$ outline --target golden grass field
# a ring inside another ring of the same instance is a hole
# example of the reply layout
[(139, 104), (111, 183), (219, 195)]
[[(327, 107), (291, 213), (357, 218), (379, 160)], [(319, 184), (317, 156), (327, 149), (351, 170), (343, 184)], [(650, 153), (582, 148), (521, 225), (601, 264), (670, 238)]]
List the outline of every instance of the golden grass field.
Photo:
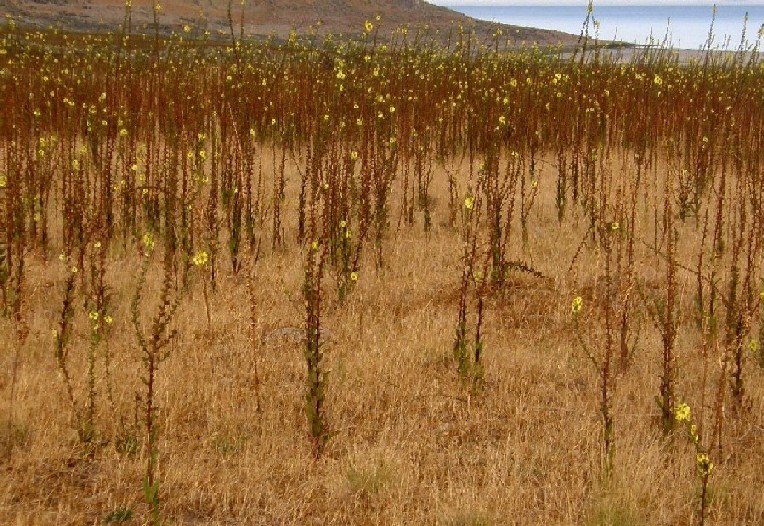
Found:
[[(364, 271), (347, 303), (327, 302), (324, 325), (332, 333), (325, 345), (328, 369), (328, 419), (334, 436), (320, 461), (311, 456), (303, 407), (305, 369), (301, 341), (282, 328), (303, 326), (302, 255), (298, 246), (270, 253), (255, 265), (257, 323), (253, 342), (245, 280), (226, 271), (220, 277), (220, 292), (210, 296), (212, 327), (207, 327), (199, 281), (183, 300), (174, 325), (180, 330), (169, 358), (161, 365), (157, 395), (161, 436), (162, 513), (170, 524), (587, 524), (691, 524), (697, 488), (692, 450), (680, 436), (666, 442), (659, 429), (655, 395), (658, 389), (660, 341), (647, 319), (630, 368), (618, 380), (614, 401), (616, 464), (610, 480), (603, 480), (597, 373), (573, 336), (570, 303), (575, 294), (585, 294), (585, 316), (598, 282), (596, 250), (566, 273), (585, 231), (581, 218), (557, 225), (549, 173), (540, 175), (540, 199), (532, 214), (529, 244), (522, 254), (544, 277), (513, 273), (505, 288), (488, 296), (485, 323), (485, 386), (476, 390), (458, 376), (451, 354), (458, 293), (461, 244), (441, 204), (435, 208), (435, 228), (428, 234), (419, 226), (390, 229), (385, 269)], [(135, 523), (142, 523), (141, 456), (120, 454), (114, 448), (120, 430), (106, 402), (97, 416), (104, 441), (94, 459), (82, 456), (52, 352), (51, 328), (56, 327), (59, 291), (66, 269), (55, 257), (46, 263), (38, 256), (30, 260), (26, 309), (30, 334), (19, 354), (13, 428), (2, 427), (3, 446), (14, 448), (3, 468), (0, 520), (6, 524), (94, 524), (116, 510), (132, 509)], [(712, 524), (755, 524), (764, 517), (764, 503), (760, 497), (762, 451), (762, 369), (751, 367), (745, 424), (731, 423), (724, 458), (714, 459)], [(111, 353), (117, 413), (130, 420), (139, 383), (139, 357), (126, 306), (135, 286), (136, 255), (115, 250), (110, 256), (107, 274), (118, 305), (108, 346)], [(691, 274), (680, 277), (682, 321), (678, 339), (679, 393), (694, 408), (699, 402), (699, 337), (690, 317)], [(4, 320), (2, 345), (3, 415), (9, 413), (8, 391), (15, 358), (13, 326)], [(637, 266), (640, 276), (657, 281), (649, 255), (643, 253)], [(253, 369), (260, 376), (261, 412), (256, 409)], [(75, 371), (84, 370), (84, 354), (74, 345)], [(155, 296), (162, 276), (152, 275), (147, 288)], [(435, 187), (435, 203), (447, 201), (445, 186)], [(77, 337), (86, 347), (87, 324), (77, 325)], [(712, 377), (718, 373), (717, 355), (708, 359)], [(682, 228), (682, 237), (697, 236), (695, 225)], [(106, 387), (99, 376), (99, 394)]]
[(583, 39), (583, 52), (506, 47), (497, 29), (492, 46), (482, 45), (464, 30), (443, 49), (436, 38), (400, 30), (378, 44), (379, 21), (365, 19), (359, 40), (314, 42), (292, 35), (287, 42), (211, 41), (185, 27), (168, 37), (129, 34), (85, 35), (23, 30), (8, 19), (0, 30), (0, 402), (0, 525), (153, 524), (659, 525), (764, 524), (764, 291), (764, 71), (758, 48), (700, 54), (681, 64), (671, 50), (636, 49), (626, 58)]

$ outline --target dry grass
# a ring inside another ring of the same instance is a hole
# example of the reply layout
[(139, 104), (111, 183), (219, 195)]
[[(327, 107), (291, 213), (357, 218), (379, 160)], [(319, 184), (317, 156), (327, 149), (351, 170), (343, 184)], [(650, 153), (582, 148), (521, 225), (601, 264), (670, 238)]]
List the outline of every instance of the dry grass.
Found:
[[(556, 224), (551, 174), (543, 175), (540, 199), (531, 216), (531, 237), (526, 253), (515, 251), (546, 276), (542, 278), (516, 271), (505, 288), (489, 295), (485, 326), (485, 386), (476, 390), (458, 376), (451, 354), (458, 295), (461, 247), (458, 234), (448, 227), (445, 205), (436, 206), (433, 232), (424, 233), (419, 226), (391, 231), (386, 242), (386, 268), (375, 273), (371, 261), (364, 265), (359, 283), (344, 305), (334, 302), (332, 279), (327, 279), (324, 324), (332, 336), (325, 345), (329, 370), (327, 409), (333, 435), (323, 459), (312, 459), (304, 413), (305, 365), (300, 340), (284, 328), (303, 326), (303, 256), (291, 241), (283, 251), (266, 252), (254, 269), (258, 306), (257, 339), (250, 339), (246, 285), (241, 277), (222, 271), (218, 293), (211, 296), (212, 326), (207, 329), (200, 282), (197, 278), (181, 305), (175, 324), (180, 332), (159, 372), (160, 469), (163, 518), (175, 524), (429, 524), (460, 525), (507, 524), (675, 525), (692, 523), (697, 488), (693, 453), (682, 438), (663, 439), (653, 397), (658, 393), (660, 338), (646, 320), (631, 368), (619, 379), (613, 402), (617, 451), (612, 478), (603, 481), (597, 374), (571, 334), (570, 299), (581, 292), (587, 306), (597, 303), (597, 251), (586, 251), (571, 273), (566, 272), (584, 234), (585, 220)], [(22, 348), (13, 402), (9, 400), (14, 349), (13, 326), (4, 319), (0, 341), (2, 415), (14, 404), (14, 427), (1, 429), (2, 445), (12, 447), (12, 457), (1, 464), (0, 521), (5, 524), (94, 524), (106, 519), (140, 525), (147, 515), (140, 484), (145, 462), (141, 432), (136, 432), (138, 450), (131, 456), (119, 438), (121, 417), (130, 429), (135, 393), (140, 387), (139, 356), (127, 310), (135, 285), (136, 257), (113, 249), (106, 276), (115, 296), (114, 328), (108, 344), (111, 352), (116, 413), (108, 408), (104, 375), (98, 376), (100, 447), (88, 458), (78, 444), (52, 352), (51, 329), (55, 327), (63, 274), (60, 264), (35, 257), (29, 263), (25, 310), (31, 334)], [(762, 498), (762, 370), (750, 368), (747, 380), (750, 411), (731, 420), (727, 447), (712, 476), (712, 521), (721, 525), (764, 522)], [(682, 321), (678, 349), (680, 396), (695, 406), (700, 368), (697, 331), (691, 320), (691, 274), (680, 275)], [(71, 345), (76, 384), (82, 389), (87, 328), (83, 321), (75, 327), (80, 339)], [(644, 249), (636, 272), (648, 281), (654, 278), (655, 268)], [(159, 260), (150, 277), (146, 297), (155, 297), (160, 285)], [(259, 370), (262, 412), (256, 412), (254, 366)], [(447, 203), (446, 188), (438, 183), (432, 188), (438, 203)], [(689, 222), (682, 236), (698, 235)]]
[(390, 45), (377, 42), (381, 25), (357, 22), (358, 42), (291, 38), (282, 45), (237, 40), (229, 46), (185, 39), (199, 28), (166, 38), (143, 38), (24, 32), (9, 19), (0, 31), (0, 93), (5, 104), (0, 130), (0, 524), (561, 524), (688, 525), (762, 523), (764, 324), (763, 70), (758, 46), (678, 64), (669, 49), (643, 49), (626, 63), (589, 47), (574, 57), (537, 49), (506, 50), (499, 31), (490, 50), (465, 31), (445, 49), (400, 30)]

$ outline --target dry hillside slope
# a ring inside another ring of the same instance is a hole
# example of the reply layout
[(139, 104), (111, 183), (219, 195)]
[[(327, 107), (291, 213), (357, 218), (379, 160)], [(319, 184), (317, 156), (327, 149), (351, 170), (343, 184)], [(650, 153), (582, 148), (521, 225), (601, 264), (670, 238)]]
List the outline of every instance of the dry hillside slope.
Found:
[[(302, 34), (314, 31), (319, 34), (360, 34), (366, 19), (374, 22), (380, 17), (379, 37), (387, 38), (394, 29), (407, 25), (412, 28), (427, 28), (445, 38), (453, 28), (461, 26), (473, 29), (480, 38), (489, 40), (496, 30), (497, 24), (474, 20), (460, 13), (419, 0), (246, 0), (243, 7), (238, 1), (232, 2), (232, 17), (237, 33), (242, 23), (246, 35), (275, 35), (285, 38), (293, 29)], [(71, 30), (109, 30), (119, 28), (125, 17), (125, 0), (6, 0), (0, 2), (0, 8), (23, 24), (40, 27), (58, 26)], [(229, 34), (228, 0), (166, 0), (160, 2), (161, 8), (159, 21), (165, 33), (186, 24), (197, 28), (206, 28), (216, 35)], [(573, 44), (577, 38), (560, 32), (510, 26), (501, 26), (506, 37), (512, 44), (535, 43), (542, 45)], [(151, 0), (132, 0), (132, 27), (138, 31), (150, 29), (153, 20)]]

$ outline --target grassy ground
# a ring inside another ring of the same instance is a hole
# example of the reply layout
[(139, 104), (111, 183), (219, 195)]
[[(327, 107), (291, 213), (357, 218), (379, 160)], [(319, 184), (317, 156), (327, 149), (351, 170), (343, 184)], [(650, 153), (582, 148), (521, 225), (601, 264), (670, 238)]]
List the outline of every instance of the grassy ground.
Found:
[[(259, 263), (241, 272), (255, 275), (256, 323), (253, 337), (246, 280), (223, 267), (216, 292), (210, 294), (211, 325), (207, 326), (201, 274), (195, 274), (173, 324), (179, 332), (158, 372), (159, 460), (162, 516), (170, 524), (514, 524), (675, 525), (696, 523), (699, 482), (694, 450), (680, 428), (668, 439), (661, 434), (657, 404), (662, 343), (645, 306), (663, 294), (661, 260), (640, 244), (636, 271), (643, 288), (634, 323), (642, 327), (630, 367), (618, 373), (612, 402), (616, 447), (611, 477), (603, 477), (602, 426), (599, 417), (599, 376), (575, 334), (597, 351), (602, 295), (601, 252), (589, 245), (575, 258), (588, 224), (573, 208), (562, 225), (557, 222), (553, 173), (548, 166), (539, 178), (539, 197), (530, 215), (529, 242), (511, 252), (543, 275), (512, 271), (504, 287), (487, 294), (484, 325), (484, 386), (460, 378), (452, 354), (463, 249), (458, 232), (448, 224), (446, 179), (439, 171), (434, 179), (434, 229), (424, 233), (419, 215), (414, 226), (396, 227), (401, 197), (394, 191), (390, 231), (384, 243), (385, 266), (377, 272), (367, 254), (355, 291), (340, 305), (330, 272), (324, 281), (324, 346), (329, 370), (326, 406), (332, 437), (321, 460), (312, 457), (304, 410), (305, 364), (301, 334), (305, 313), (302, 293), (304, 253), (293, 240), (294, 217), (288, 215), (286, 249), (264, 248)], [(24, 309), (30, 335), (18, 349), (13, 324), (3, 318), (0, 335), (0, 445), (6, 453), (0, 465), (0, 522), (4, 524), (143, 524), (148, 515), (141, 486), (146, 460), (142, 425), (134, 397), (141, 389), (141, 359), (128, 312), (141, 256), (112, 247), (106, 277), (116, 307), (111, 333), (99, 350), (96, 376), (98, 444), (89, 455), (78, 443), (70, 408), (54, 357), (51, 330), (57, 327), (67, 269), (52, 255), (47, 263), (39, 253), (29, 257)], [(710, 523), (753, 524), (764, 521), (762, 460), (764, 373), (751, 361), (747, 374), (747, 411), (727, 415), (724, 449), (712, 452)], [(710, 421), (714, 398), (699, 389), (706, 368), (711, 394), (719, 375), (718, 348), (705, 362), (700, 355), (700, 336), (692, 317), (693, 274), (679, 272), (678, 396)], [(77, 401), (83, 399), (89, 321), (78, 304), (70, 349)], [(681, 246), (693, 246), (700, 230), (692, 220), (680, 226), (680, 262), (691, 256)], [(161, 258), (156, 250), (144, 297), (156, 298), (161, 284)], [(580, 294), (585, 302), (577, 328), (571, 315), (571, 299)], [(638, 218), (639, 230), (649, 239), (653, 217), (647, 211)], [(296, 198), (294, 185), (288, 185), (287, 204)], [(105, 370), (106, 347), (110, 355), (110, 377)]]

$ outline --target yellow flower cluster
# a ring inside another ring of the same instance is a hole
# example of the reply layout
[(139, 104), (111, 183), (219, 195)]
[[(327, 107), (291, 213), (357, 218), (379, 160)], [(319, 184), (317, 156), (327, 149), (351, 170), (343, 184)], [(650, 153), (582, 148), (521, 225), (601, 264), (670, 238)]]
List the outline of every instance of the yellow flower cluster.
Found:
[(199, 267), (203, 267), (208, 263), (209, 257), (207, 251), (200, 251), (192, 257), (192, 261), (195, 266)]
[(696, 457), (696, 461), (697, 465), (699, 471), (702, 476), (708, 476), (714, 468), (714, 465), (711, 461), (707, 453), (703, 452), (699, 452)]
[(153, 250), (153, 249), (155, 245), (155, 241), (153, 235), (150, 233), (145, 233), (142, 238), (142, 241), (144, 246), (148, 251)]
[(685, 403), (680, 403), (677, 407), (675, 411), (675, 417), (676, 421), (681, 422), (690, 422), (692, 416), (690, 407)]

